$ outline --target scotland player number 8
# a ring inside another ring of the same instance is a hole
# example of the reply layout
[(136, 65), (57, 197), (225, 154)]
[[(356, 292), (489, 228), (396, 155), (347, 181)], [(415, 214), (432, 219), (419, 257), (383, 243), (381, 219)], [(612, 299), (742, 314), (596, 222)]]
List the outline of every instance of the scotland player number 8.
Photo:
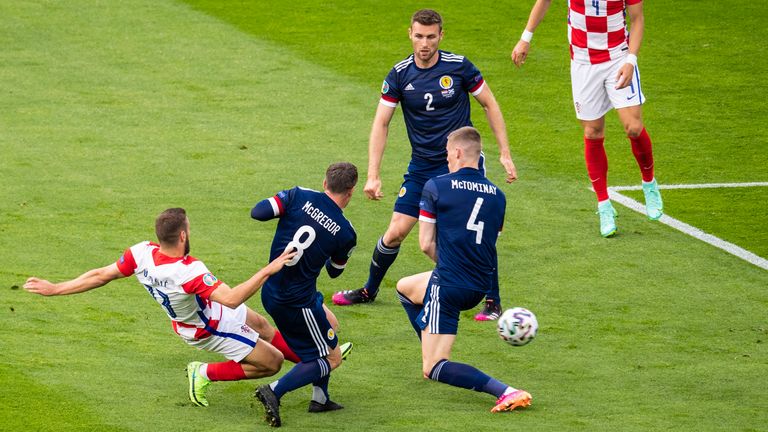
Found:
[[(314, 241), (316, 237), (316, 232), (310, 225), (304, 225), (299, 228), (294, 235), (292, 241), (288, 243), (285, 250), (296, 249), (296, 254), (290, 261), (285, 264), (287, 266), (293, 266), (297, 264), (303, 255), (303, 253)], [(301, 240), (305, 233), (307, 235), (305, 239)]]
[(476, 232), (476, 236), (475, 240), (476, 244), (481, 244), (484, 225), (483, 221), (476, 222), (478, 214), (483, 202), (483, 198), (478, 197), (466, 226), (467, 229)]

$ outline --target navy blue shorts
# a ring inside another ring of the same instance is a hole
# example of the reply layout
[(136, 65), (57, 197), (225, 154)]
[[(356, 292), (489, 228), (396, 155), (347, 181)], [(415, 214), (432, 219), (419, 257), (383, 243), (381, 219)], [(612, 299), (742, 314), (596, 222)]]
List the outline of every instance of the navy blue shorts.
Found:
[(468, 289), (452, 287), (441, 287), (439, 283), (439, 277), (434, 271), (428, 283), (424, 301), (424, 307), (417, 318), (417, 322), (423, 331), (428, 325), (430, 334), (457, 334), (459, 320), (461, 311), (472, 309), (484, 299), (485, 293)]
[(277, 328), (285, 339), (288, 345), (298, 356), (304, 362), (328, 356), (338, 343), (338, 338), (327, 318), (323, 305), (323, 295), (317, 292), (314, 303), (309, 307), (297, 307), (274, 302), (271, 297), (262, 295), (262, 302), (265, 309), (273, 319)]
[[(439, 164), (424, 161), (412, 160), (408, 167), (408, 172), (404, 175), (404, 179), (394, 205), (394, 211), (400, 213), (416, 218), (418, 218), (420, 209), (419, 205), (423, 188), (427, 181), (434, 177), (448, 173), (447, 161)], [(481, 171), (485, 176), (485, 159), (483, 154), (481, 153), (479, 165)]]

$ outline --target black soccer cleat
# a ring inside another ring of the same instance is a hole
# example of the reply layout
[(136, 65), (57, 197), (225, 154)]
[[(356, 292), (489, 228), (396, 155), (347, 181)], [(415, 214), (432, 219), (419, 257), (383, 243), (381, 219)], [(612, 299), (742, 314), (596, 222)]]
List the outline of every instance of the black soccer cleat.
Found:
[(329, 399), (324, 405), (316, 401), (311, 400), (308, 407), (308, 412), (313, 413), (318, 413), (339, 410), (344, 408), (343, 406), (334, 402)]
[(255, 391), (255, 397), (264, 405), (265, 411), (265, 419), (268, 424), (273, 427), (281, 427), (281, 419), (279, 413), (280, 402), (274, 392), (269, 385), (261, 385)]
[(498, 319), (501, 313), (501, 305), (493, 301), (494, 300), (487, 299), (485, 303), (484, 307), (482, 311), (475, 315), (474, 319), (477, 321), (494, 321)]
[(374, 301), (378, 292), (372, 295), (368, 291), (366, 287), (365, 287), (354, 290), (349, 290), (336, 292), (332, 297), (333, 303), (340, 306), (344, 306), (362, 303), (369, 303)]

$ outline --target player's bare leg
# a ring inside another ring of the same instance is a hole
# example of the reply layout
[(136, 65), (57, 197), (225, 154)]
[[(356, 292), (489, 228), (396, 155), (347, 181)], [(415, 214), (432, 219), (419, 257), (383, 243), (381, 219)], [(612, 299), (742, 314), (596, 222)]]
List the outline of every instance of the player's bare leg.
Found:
[(607, 182), (608, 162), (604, 146), (604, 140), (605, 118), (603, 117), (593, 120), (582, 120), (582, 124), (584, 131), (585, 155), (585, 159), (588, 175), (597, 196), (598, 204), (598, 209), (597, 213), (600, 219), (600, 232), (603, 237), (609, 237), (614, 235), (617, 229), (615, 219), (617, 214), (610, 201), (607, 188)]
[(424, 379), (430, 379), (430, 375), (436, 364), (442, 360), (449, 360), (452, 349), (452, 346), (456, 339), (456, 335), (446, 334), (431, 334), (428, 326), (422, 333), (422, 360), (423, 366), (422, 370)]
[(654, 161), (651, 140), (643, 124), (641, 104), (634, 106), (623, 108), (617, 110), (620, 120), (631, 143), (633, 153), (641, 171), (643, 192), (645, 196), (646, 210), (648, 217), (653, 220), (659, 219), (663, 213), (663, 203), (658, 185), (655, 178), (654, 171)]
[(334, 304), (341, 305), (350, 305), (360, 303), (368, 303), (374, 301), (378, 293), (380, 284), (389, 268), (395, 260), (399, 251), (399, 247), (419, 220), (415, 217), (394, 211), (388, 228), (384, 235), (380, 238), (372, 256), (369, 273), (369, 278), (364, 287), (354, 290), (341, 291), (334, 294), (333, 299)]
[(260, 339), (254, 348), (240, 363), (246, 378), (251, 379), (265, 377), (274, 375), (280, 371), (284, 358), (283, 354), (267, 341)]

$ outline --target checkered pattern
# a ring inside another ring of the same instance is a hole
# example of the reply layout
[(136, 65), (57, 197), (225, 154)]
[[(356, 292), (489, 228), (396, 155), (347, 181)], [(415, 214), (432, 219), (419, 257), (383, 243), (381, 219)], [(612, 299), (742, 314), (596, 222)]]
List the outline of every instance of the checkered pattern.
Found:
[(588, 64), (599, 64), (622, 57), (628, 52), (628, 34), (626, 29), (625, 12), (626, 5), (638, 4), (643, 0), (569, 0), (568, 33), (572, 60), (579, 63)]

